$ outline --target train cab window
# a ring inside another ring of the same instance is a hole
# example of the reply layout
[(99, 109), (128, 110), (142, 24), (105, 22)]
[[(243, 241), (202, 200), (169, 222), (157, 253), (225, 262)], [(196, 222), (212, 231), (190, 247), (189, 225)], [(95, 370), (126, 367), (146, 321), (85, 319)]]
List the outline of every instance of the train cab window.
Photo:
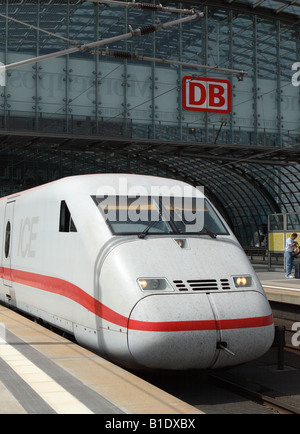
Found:
[(63, 200), (62, 202), (61, 200), (60, 213), (59, 228), (59, 232), (77, 232), (77, 230), (66, 202)]
[(8, 258), (10, 250), (10, 246), (11, 230), (11, 225), (10, 221), (8, 221), (6, 226), (5, 243), (5, 258)]
[(197, 200), (196, 198), (177, 197), (169, 196), (150, 197), (146, 196), (129, 197), (123, 196), (91, 196), (114, 235), (138, 234), (141, 238), (147, 234), (159, 235), (170, 234), (210, 234), (211, 236), (222, 235), (229, 235), (228, 231), (221, 220), (215, 212), (213, 208), (206, 199)]

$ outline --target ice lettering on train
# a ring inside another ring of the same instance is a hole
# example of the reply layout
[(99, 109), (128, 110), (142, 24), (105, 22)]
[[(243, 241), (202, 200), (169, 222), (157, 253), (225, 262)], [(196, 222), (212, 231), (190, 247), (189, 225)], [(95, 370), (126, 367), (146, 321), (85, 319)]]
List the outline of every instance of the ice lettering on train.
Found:
[(21, 220), (20, 229), (19, 243), (18, 250), (18, 256), (34, 258), (36, 254), (34, 243), (37, 238), (37, 228), (36, 226), (39, 222), (39, 217), (36, 216), (31, 218), (27, 217), (27, 218)]

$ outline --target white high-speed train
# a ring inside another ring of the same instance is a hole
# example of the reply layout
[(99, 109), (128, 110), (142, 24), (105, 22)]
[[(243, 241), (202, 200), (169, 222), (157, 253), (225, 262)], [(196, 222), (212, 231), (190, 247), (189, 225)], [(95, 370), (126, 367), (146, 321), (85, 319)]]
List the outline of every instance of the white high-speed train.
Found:
[(259, 357), (270, 348), (274, 337), (274, 328), (272, 312), (259, 280), (236, 238), (216, 210), (199, 190), (179, 181), (149, 176), (105, 174), (70, 177), (0, 199), (0, 301), (16, 308), (74, 335), (77, 342), (122, 365), (134, 368), (157, 368), (177, 370), (217, 368), (236, 365)]

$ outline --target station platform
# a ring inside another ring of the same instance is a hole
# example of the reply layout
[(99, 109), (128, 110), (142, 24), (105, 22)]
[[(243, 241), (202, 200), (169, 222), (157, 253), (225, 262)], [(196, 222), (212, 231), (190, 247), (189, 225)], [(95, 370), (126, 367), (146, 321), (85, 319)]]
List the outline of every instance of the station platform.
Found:
[[(116, 415), (137, 414), (172, 414), (177, 415), (202, 414), (201, 411), (153, 385), (91, 352), (0, 304), (0, 414), (95, 414)], [(300, 305), (300, 279), (285, 279), (283, 271), (269, 271), (266, 265), (253, 265), (270, 301), (276, 301)], [(257, 372), (270, 368), (256, 365), (259, 361), (242, 368), (233, 368), (231, 372), (238, 373), (237, 369), (250, 369), (254, 378)], [(300, 370), (296, 369), (298, 375)]]
[(136, 414), (202, 414), (195, 408), (108, 361), (13, 311), (0, 304), (0, 414), (100, 414), (113, 415)]
[(269, 271), (267, 265), (255, 264), (253, 266), (255, 270), (257, 275), (261, 282), (269, 301), (298, 305), (300, 305), (300, 279), (295, 278), (291, 279), (285, 278), (284, 271)]

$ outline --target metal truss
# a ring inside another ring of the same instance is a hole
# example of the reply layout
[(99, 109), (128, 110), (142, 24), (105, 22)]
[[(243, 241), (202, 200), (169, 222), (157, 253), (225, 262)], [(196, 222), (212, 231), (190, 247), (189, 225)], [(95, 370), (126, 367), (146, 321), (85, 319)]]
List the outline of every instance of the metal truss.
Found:
[[(170, 29), (165, 40), (162, 32), (157, 33), (155, 41), (140, 37), (142, 51), (153, 63), (151, 73), (153, 102), (155, 98), (155, 59), (164, 61), (172, 51), (174, 64), (178, 61), (178, 71), (186, 63), (191, 64), (198, 55), (208, 65), (209, 44), (219, 44), (219, 56), (228, 59), (228, 53), (234, 54), (239, 63), (230, 59), (224, 66), (229, 70), (241, 65), (241, 71), (252, 70), (247, 79), (252, 79), (253, 128), (244, 134), (233, 125), (234, 115), (229, 115), (226, 131), (218, 132), (219, 123), (212, 125), (208, 114), (202, 123), (196, 121), (190, 124), (182, 118), (183, 112), (179, 110), (178, 117), (170, 127), (156, 119), (155, 104), (150, 109), (151, 120), (133, 131), (134, 123), (128, 114), (126, 95), (128, 85), (126, 52), (135, 55), (129, 40), (120, 40), (108, 55), (114, 52), (123, 53), (119, 59), (122, 65), (124, 96), (119, 117), (104, 119), (97, 96), (101, 90), (98, 53), (92, 54), (98, 47), (89, 46), (102, 36), (102, 31), (119, 21), (114, 9), (122, 9), (120, 5), (103, 6), (98, 1), (66, 0), (8, 0), (0, 0), (3, 14), (11, 14), (20, 23), (9, 24), (7, 19), (2, 17), (2, 45), (7, 60), (12, 50), (21, 54), (35, 52), (34, 64), (39, 54), (47, 55), (67, 49), (76, 49), (72, 56), (86, 55), (94, 65), (90, 68), (95, 70), (93, 87), (95, 96), (92, 100), (94, 119), (85, 121), (84, 130), (72, 115), (70, 84), (72, 73), (67, 54), (64, 73), (65, 91), (61, 98), (60, 117), (53, 112), (47, 119), (47, 112), (40, 109), (39, 76), (42, 72), (34, 65), (30, 110), (22, 116), (12, 114), (10, 91), (3, 89), (0, 125), (0, 196), (69, 175), (96, 172), (142, 173), (181, 179), (194, 185), (204, 185), (205, 191), (227, 220), (244, 246), (253, 244), (253, 234), (265, 229), (268, 213), (299, 211), (300, 196), (299, 187), (300, 139), (298, 125), (290, 131), (285, 130), (280, 120), (285, 112), (281, 98), (280, 77), (290, 78), (291, 73), (287, 66), (293, 63), (295, 55), (299, 53), (299, 17), (300, 1), (277, 0), (273, 1), (251, 0), (199, 0), (173, 1), (171, 10), (158, 10), (158, 0), (151, 5), (140, 3), (140, 9), (133, 7), (133, 2), (127, 2), (134, 19), (139, 19), (139, 14), (149, 12), (148, 24), (153, 23), (153, 16), (168, 12), (191, 18), (190, 13), (194, 7), (209, 14), (186, 32), (177, 32), (178, 40), (174, 40)], [(273, 133), (264, 130), (259, 123), (259, 96), (257, 77), (273, 79), (276, 87), (274, 108), (278, 119)], [(40, 22), (28, 29), (21, 23), (35, 16)], [(141, 34), (146, 32), (144, 25), (139, 22)], [(121, 24), (128, 29), (127, 17)], [(48, 33), (42, 34), (40, 26), (44, 26)], [(66, 13), (55, 13), (65, 7)], [(218, 32), (212, 31), (212, 24), (218, 28)], [(78, 34), (82, 43), (75, 42)], [(95, 13), (101, 7), (102, 15)], [(100, 27), (100, 16), (104, 20)]]

